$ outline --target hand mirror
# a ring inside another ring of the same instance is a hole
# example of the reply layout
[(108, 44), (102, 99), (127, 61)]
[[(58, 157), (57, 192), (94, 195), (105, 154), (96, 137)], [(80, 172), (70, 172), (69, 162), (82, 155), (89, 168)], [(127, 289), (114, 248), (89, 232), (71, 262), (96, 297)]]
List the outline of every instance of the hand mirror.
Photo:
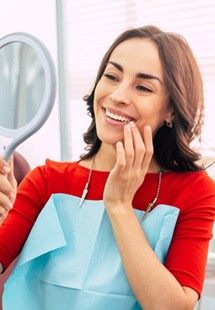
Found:
[(7, 161), (17, 146), (40, 129), (50, 115), (54, 104), (56, 93), (56, 78), (54, 65), (51, 56), (49, 52), (42, 42), (35, 37), (26, 33), (12, 33), (0, 39), (0, 155)]

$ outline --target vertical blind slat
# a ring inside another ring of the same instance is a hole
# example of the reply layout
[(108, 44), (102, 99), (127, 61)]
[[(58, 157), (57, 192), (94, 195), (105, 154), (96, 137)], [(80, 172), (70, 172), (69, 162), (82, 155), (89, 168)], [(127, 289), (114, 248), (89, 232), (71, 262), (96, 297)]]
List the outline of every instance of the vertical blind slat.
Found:
[(129, 27), (147, 24), (153, 24), (165, 30), (178, 32), (184, 35), (193, 50), (199, 64), (204, 79), (206, 110), (206, 119), (203, 134), (204, 143), (206, 146), (215, 147), (215, 138), (212, 134), (212, 127), (215, 120), (215, 113), (213, 93), (215, 74), (215, 5), (214, 0), (192, 0), (188, 1), (182, 0), (132, 0), (128, 1), (124, 0), (116, 1), (109, 0), (105, 1), (91, 0), (64, 0), (64, 5), (65, 41), (67, 42), (66, 59), (64, 60), (66, 73), (68, 78), (69, 110), (67, 119), (70, 137), (66, 137), (68, 140), (71, 136), (69, 155), (71, 159), (77, 158), (79, 154), (83, 151), (84, 145), (80, 137), (89, 124), (90, 120), (86, 113), (85, 104), (82, 99), (85, 94), (90, 90), (101, 59), (106, 50), (118, 34)]

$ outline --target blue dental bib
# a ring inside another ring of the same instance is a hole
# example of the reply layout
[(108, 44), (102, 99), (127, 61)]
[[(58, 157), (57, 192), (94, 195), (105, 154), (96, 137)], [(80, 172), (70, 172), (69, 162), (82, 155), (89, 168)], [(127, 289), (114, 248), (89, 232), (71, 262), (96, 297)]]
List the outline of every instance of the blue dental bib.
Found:
[[(24, 246), (13, 272), (6, 283), (3, 298), (3, 310), (106, 310), (137, 310), (141, 309), (127, 280), (109, 219), (102, 201), (86, 200), (79, 209), (80, 198), (71, 195), (61, 194), (53, 194), (38, 217)], [(159, 205), (151, 211), (145, 220), (141, 221), (144, 211), (135, 210), (136, 215), (140, 222), (151, 246), (160, 261), (164, 263), (172, 237), (178, 215), (180, 209), (167, 205)]]

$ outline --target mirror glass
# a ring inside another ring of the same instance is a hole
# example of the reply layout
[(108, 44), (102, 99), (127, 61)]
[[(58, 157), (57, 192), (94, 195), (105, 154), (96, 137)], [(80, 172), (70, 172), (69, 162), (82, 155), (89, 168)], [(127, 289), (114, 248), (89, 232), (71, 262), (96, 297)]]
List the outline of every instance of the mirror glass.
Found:
[(7, 161), (10, 156), (18, 145), (40, 129), (48, 118), (52, 110), (54, 104), (56, 93), (56, 77), (54, 64), (51, 56), (45, 45), (37, 38), (29, 34), (20, 32), (9, 34), (0, 39), (0, 155)]
[(33, 48), (22, 42), (12, 42), (14, 43), (9, 43), (0, 49), (0, 107), (0, 126), (11, 129), (17, 129), (24, 126), (30, 121), (31, 121), (38, 111), (41, 104), (44, 93), (45, 79), (45, 73), (40, 59)]

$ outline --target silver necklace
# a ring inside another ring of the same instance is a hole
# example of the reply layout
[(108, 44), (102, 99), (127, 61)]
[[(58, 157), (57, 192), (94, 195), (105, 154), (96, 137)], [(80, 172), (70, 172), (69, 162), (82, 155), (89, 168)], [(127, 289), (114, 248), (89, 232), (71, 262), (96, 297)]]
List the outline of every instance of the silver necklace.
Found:
[(88, 192), (88, 188), (90, 183), (93, 169), (94, 165), (95, 157), (96, 154), (94, 154), (92, 160), (91, 168), (90, 169), (88, 179), (85, 185), (82, 195), (79, 205), (79, 207), (81, 207), (85, 199)]
[[(157, 188), (156, 195), (152, 202), (148, 204), (147, 208), (142, 218), (143, 221), (147, 216), (149, 212), (150, 212), (152, 208), (155, 204), (158, 198), (160, 191), (162, 176), (162, 171), (163, 170), (159, 169), (158, 180), (158, 184)], [(88, 179), (85, 185), (82, 195), (79, 205), (79, 207), (81, 207), (85, 199), (88, 192), (88, 190), (92, 175), (94, 165), (95, 157), (96, 154), (94, 154), (92, 160), (92, 162), (88, 177)]]
[(152, 208), (155, 204), (159, 196), (161, 184), (162, 178), (162, 171), (159, 167), (158, 180), (158, 184), (155, 198), (153, 200), (151, 203), (149, 203), (143, 216), (142, 219), (143, 220), (147, 217)]

